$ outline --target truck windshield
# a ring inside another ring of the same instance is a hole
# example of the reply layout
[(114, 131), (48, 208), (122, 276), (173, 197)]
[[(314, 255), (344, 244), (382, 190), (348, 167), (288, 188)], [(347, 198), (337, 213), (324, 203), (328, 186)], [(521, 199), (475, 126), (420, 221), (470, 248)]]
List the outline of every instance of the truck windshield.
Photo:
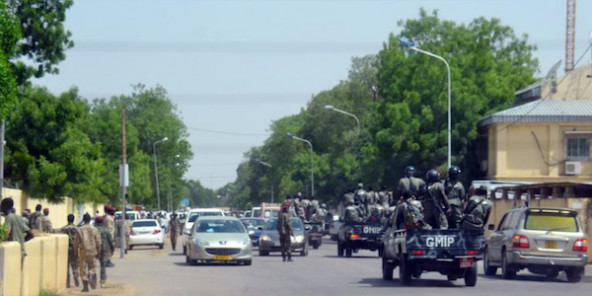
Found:
[(575, 216), (571, 215), (556, 214), (550, 213), (529, 213), (526, 218), (525, 229), (532, 230), (552, 231), (569, 232), (577, 232), (578, 228)]

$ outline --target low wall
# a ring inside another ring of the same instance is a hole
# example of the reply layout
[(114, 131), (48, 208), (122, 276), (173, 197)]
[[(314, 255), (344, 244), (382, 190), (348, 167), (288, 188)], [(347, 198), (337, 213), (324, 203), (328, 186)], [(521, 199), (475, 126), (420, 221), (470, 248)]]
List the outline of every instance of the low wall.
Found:
[(53, 291), (57, 292), (64, 291), (66, 287), (67, 271), (68, 239), (67, 235), (55, 234), (50, 235), (38, 236), (25, 244), (27, 255), (24, 260), (24, 264), (21, 266), (21, 249), (20, 244), (13, 242), (6, 242), (0, 243), (0, 295), (39, 295), (41, 290)]

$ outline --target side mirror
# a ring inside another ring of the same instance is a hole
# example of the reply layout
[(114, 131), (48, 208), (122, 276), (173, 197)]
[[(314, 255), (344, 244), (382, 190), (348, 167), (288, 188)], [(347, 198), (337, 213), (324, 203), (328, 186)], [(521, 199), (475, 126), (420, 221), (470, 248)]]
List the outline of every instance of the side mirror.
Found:
[(491, 231), (495, 230), (495, 225), (493, 224), (488, 224), (488, 230), (492, 230)]
[(311, 227), (309, 226), (305, 226), (305, 230), (307, 231), (311, 230)]
[(260, 230), (263, 230), (263, 227), (259, 227), (256, 229)]

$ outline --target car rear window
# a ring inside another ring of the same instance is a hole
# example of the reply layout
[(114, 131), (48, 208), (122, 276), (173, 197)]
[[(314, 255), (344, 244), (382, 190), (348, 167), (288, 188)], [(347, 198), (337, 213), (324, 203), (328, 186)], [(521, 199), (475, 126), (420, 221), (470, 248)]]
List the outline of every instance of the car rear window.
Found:
[[(301, 220), (298, 218), (292, 218), (292, 225), (293, 231), (302, 231), (303, 229)], [(277, 227), (278, 219), (270, 219), (267, 223), (265, 227), (265, 230), (277, 230)]]
[(529, 213), (526, 218), (525, 229), (532, 230), (552, 231), (569, 232), (578, 232), (578, 228), (576, 220), (576, 217), (570, 214), (550, 213)]
[(157, 225), (156, 221), (136, 221), (132, 222), (132, 227), (156, 227)]

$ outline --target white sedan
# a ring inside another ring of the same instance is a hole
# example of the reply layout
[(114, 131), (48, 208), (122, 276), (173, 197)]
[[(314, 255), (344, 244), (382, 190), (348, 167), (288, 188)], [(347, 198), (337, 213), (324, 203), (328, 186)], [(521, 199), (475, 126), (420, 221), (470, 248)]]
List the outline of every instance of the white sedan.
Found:
[(130, 251), (134, 246), (141, 245), (157, 245), (162, 250), (164, 246), (164, 234), (156, 219), (142, 219), (133, 221), (132, 220), (130, 233), (129, 246)]

